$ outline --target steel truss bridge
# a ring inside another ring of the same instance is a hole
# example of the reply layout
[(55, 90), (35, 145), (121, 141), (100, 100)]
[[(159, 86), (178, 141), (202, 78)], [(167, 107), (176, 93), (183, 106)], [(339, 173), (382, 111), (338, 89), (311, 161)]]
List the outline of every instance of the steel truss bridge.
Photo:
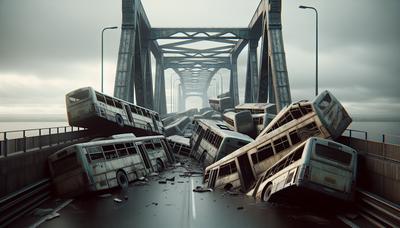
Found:
[[(162, 114), (166, 114), (165, 69), (172, 69), (180, 78), (178, 104), (180, 112), (185, 109), (185, 99), (190, 96), (200, 96), (203, 101), (203, 107), (208, 103), (207, 90), (214, 75), (221, 69), (226, 69), (230, 71), (229, 95), (235, 105), (239, 103), (237, 60), (240, 53), (247, 44), (248, 50), (245, 95), (245, 102), (265, 102), (276, 103), (278, 112), (283, 107), (291, 103), (291, 97), (282, 36), (281, 9), (281, 0), (261, 0), (247, 28), (152, 28), (140, 0), (122, 0), (122, 26), (114, 91), (114, 96), (133, 103), (136, 97), (136, 104), (155, 110)], [(152, 90), (151, 52), (156, 60), (155, 91)], [(261, 38), (260, 57), (260, 64), (257, 60), (257, 48)], [(209, 48), (204, 48), (204, 44), (208, 44)]]

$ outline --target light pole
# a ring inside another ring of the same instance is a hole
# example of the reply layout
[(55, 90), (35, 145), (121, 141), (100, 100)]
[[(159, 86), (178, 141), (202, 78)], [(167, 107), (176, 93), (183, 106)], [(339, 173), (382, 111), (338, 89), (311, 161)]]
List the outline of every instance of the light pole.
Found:
[(103, 41), (104, 31), (110, 29), (115, 29), (119, 28), (116, 26), (112, 26), (114, 27), (106, 27), (102, 29), (101, 36), (101, 91), (103, 94), (103, 51), (104, 53), (103, 48)]
[(307, 6), (300, 5), (299, 8), (302, 9), (311, 9), (315, 11), (316, 17), (316, 83), (315, 94), (317, 97), (318, 93), (318, 12), (316, 8)]

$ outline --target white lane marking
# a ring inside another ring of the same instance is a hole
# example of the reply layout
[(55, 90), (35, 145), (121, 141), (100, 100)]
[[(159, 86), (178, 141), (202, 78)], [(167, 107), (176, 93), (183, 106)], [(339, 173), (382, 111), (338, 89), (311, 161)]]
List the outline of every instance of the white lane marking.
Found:
[(194, 188), (194, 183), (192, 177), (191, 179), (191, 190), (192, 198), (191, 196), (192, 204), (192, 215), (193, 219), (196, 219), (196, 214), (195, 199), (193, 190)]

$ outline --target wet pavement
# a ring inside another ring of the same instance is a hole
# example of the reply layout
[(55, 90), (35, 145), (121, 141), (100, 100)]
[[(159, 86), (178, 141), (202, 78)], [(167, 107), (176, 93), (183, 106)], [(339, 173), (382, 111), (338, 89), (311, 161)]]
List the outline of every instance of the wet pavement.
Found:
[[(101, 195), (95, 194), (79, 197), (57, 212), (61, 215), (41, 224), (40, 227), (55, 227), (59, 228), (82, 227), (143, 227), (147, 228), (158, 227), (184, 228), (193, 227), (286, 227), (313, 227), (317, 226), (334, 227), (346, 227), (333, 214), (320, 209), (313, 209), (301, 207), (257, 202), (243, 194), (235, 195), (220, 191), (198, 193), (191, 190), (202, 184), (202, 176), (196, 173), (190, 177), (182, 176), (186, 171), (191, 171), (186, 164), (184, 167), (177, 167), (164, 172), (158, 176), (148, 177), (150, 181), (131, 183), (128, 189), (124, 191), (117, 189), (112, 190)], [(33, 225), (32, 218), (26, 217), (26, 221), (14, 226), (26, 226), (28, 221)], [(115, 202), (116, 197), (122, 202)], [(201, 171), (198, 167), (194, 171)], [(174, 180), (165, 180), (170, 177)], [(193, 168), (194, 164), (189, 166)]]

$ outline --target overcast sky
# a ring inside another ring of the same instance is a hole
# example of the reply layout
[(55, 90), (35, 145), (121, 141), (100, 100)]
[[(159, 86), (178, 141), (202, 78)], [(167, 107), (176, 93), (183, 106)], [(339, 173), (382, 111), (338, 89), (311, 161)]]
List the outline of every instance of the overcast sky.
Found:
[[(313, 11), (298, 9), (299, 4), (314, 6), (319, 10), (319, 69), (320, 91), (327, 89), (340, 99), (353, 116), (383, 119), (400, 119), (400, 43), (400, 1), (396, 0), (338, 0), (332, 1), (302, 0), (283, 1), (283, 32), (288, 71), (293, 100), (312, 99), (314, 94), (315, 62), (315, 15)], [(100, 89), (100, 32), (104, 26), (121, 25), (121, 1), (91, 0), (32, 0), (28, 1), (16, 0), (0, 0), (0, 114), (65, 114), (64, 94), (79, 87), (90, 86)], [(142, 0), (146, 13), (153, 27), (247, 27), (260, 0)], [(120, 29), (105, 32), (105, 92), (113, 95), (113, 90), (119, 43)], [(243, 93), (247, 54), (245, 49), (239, 58), (239, 72), (240, 92)], [(223, 77), (229, 78), (226, 70)]]

